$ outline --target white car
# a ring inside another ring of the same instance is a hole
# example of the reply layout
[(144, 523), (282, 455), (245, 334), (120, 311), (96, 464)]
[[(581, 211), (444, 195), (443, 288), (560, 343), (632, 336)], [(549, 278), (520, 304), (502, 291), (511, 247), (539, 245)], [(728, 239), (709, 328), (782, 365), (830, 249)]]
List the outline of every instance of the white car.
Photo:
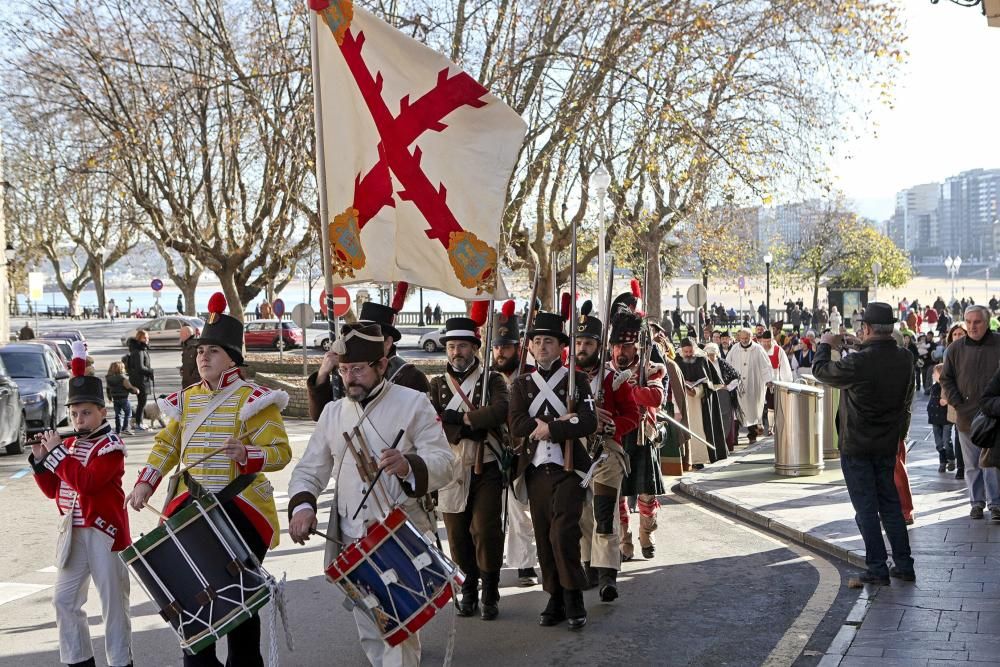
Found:
[(148, 333), (150, 347), (180, 347), (179, 333), (182, 327), (186, 325), (192, 326), (195, 330), (195, 335), (199, 335), (206, 322), (200, 318), (184, 316), (167, 316), (154, 319), (125, 333), (120, 339), (123, 346), (127, 346), (128, 338), (133, 338), (139, 329), (145, 329)]
[(330, 350), (331, 344), (331, 334), (327, 329), (314, 336), (311, 343), (311, 347), (320, 349), (325, 352)]
[(419, 347), (427, 352), (435, 352), (441, 349), (444, 349), (444, 343), (439, 339), (445, 334), (446, 330), (445, 327), (437, 330), (428, 332), (422, 335), (419, 341)]

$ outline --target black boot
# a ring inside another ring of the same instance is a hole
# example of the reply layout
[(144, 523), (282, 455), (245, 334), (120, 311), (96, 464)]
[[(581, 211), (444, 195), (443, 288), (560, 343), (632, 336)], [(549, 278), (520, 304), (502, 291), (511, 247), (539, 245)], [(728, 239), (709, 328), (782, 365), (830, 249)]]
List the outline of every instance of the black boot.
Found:
[(566, 619), (566, 612), (562, 595), (560, 594), (550, 595), (549, 601), (546, 607), (540, 615), (539, 622), (539, 626), (554, 626)]
[(478, 576), (469, 576), (463, 583), (461, 589), (461, 599), (456, 601), (457, 615), (463, 617), (470, 617), (474, 615), (478, 607)]
[(586, 584), (583, 590), (590, 590), (598, 585), (598, 569), (592, 567), (590, 561), (586, 561), (583, 563), (586, 576)]
[(618, 593), (616, 583), (616, 577), (617, 571), (610, 568), (599, 568), (599, 593), (601, 601), (606, 602), (611, 602), (618, 598)]
[(69, 667), (96, 667), (95, 657), (92, 657), (86, 660), (76, 663), (72, 663), (67, 666)]
[(581, 629), (587, 623), (587, 613), (584, 605), (583, 592), (580, 590), (574, 590), (564, 589), (563, 594), (565, 609), (565, 613), (568, 620), (568, 625), (571, 630)]
[(481, 618), (488, 621), (496, 619), (499, 613), (498, 606), (498, 602), (500, 598), (499, 589), (500, 572), (495, 573), (482, 573), (483, 591), (482, 589), (481, 612)]

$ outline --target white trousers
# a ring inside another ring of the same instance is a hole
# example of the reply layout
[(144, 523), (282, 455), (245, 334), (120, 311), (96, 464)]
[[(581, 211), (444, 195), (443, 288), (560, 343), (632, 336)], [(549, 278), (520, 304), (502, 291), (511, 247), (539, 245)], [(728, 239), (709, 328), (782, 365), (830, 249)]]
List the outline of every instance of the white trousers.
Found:
[(82, 609), (87, 600), (90, 581), (92, 577), (101, 599), (102, 615), (105, 625), (105, 647), (107, 663), (112, 667), (123, 667), (132, 663), (131, 642), (131, 625), (129, 611), (129, 579), (126, 567), (117, 554), (111, 551), (112, 539), (97, 529), (76, 526), (72, 531), (70, 555), (65, 567), (58, 569), (53, 598), (60, 643), (60, 661), (67, 664), (82, 662), (94, 656), (86, 613)]
[(418, 632), (413, 635), (405, 641), (393, 647), (384, 642), (380, 633), (375, 625), (368, 616), (358, 609), (353, 611), (362, 647), (369, 661), (373, 667), (419, 667), (421, 657), (421, 646)]
[(507, 567), (522, 569), (534, 568), (537, 563), (537, 552), (529, 507), (526, 503), (522, 503), (517, 500), (513, 492), (507, 492), (508, 531), (507, 538), (506, 559)]

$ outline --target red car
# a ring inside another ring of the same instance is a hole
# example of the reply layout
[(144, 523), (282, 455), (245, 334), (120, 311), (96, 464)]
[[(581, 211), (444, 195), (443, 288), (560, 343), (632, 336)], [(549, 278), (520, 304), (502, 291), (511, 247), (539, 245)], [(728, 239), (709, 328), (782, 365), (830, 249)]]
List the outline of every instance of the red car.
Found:
[(259, 320), (246, 323), (245, 328), (245, 344), (247, 348), (266, 348), (281, 349), (281, 344), (286, 349), (294, 347), (299, 347), (304, 343), (303, 331), (293, 322), (273, 320)]

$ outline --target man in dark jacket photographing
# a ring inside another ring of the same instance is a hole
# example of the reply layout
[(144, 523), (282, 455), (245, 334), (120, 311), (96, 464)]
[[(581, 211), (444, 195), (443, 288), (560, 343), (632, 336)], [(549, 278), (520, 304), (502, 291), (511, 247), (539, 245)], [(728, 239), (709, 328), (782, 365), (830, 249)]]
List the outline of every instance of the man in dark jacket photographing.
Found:
[[(831, 361), (831, 345), (836, 337), (829, 332), (822, 336), (813, 363), (813, 374), (821, 382), (842, 390), (837, 422), (841, 467), (865, 546), (867, 570), (860, 578), (863, 583), (888, 585), (892, 576), (908, 581), (915, 580), (913, 561), (894, 475), (897, 447), (908, 431), (914, 387), (913, 360), (909, 351), (898, 347), (892, 336), (895, 319), (892, 307), (887, 303), (870, 302), (859, 318), (862, 343), (860, 350), (837, 361)], [(892, 548), (894, 567), (889, 571), (881, 527), (885, 530)]]

